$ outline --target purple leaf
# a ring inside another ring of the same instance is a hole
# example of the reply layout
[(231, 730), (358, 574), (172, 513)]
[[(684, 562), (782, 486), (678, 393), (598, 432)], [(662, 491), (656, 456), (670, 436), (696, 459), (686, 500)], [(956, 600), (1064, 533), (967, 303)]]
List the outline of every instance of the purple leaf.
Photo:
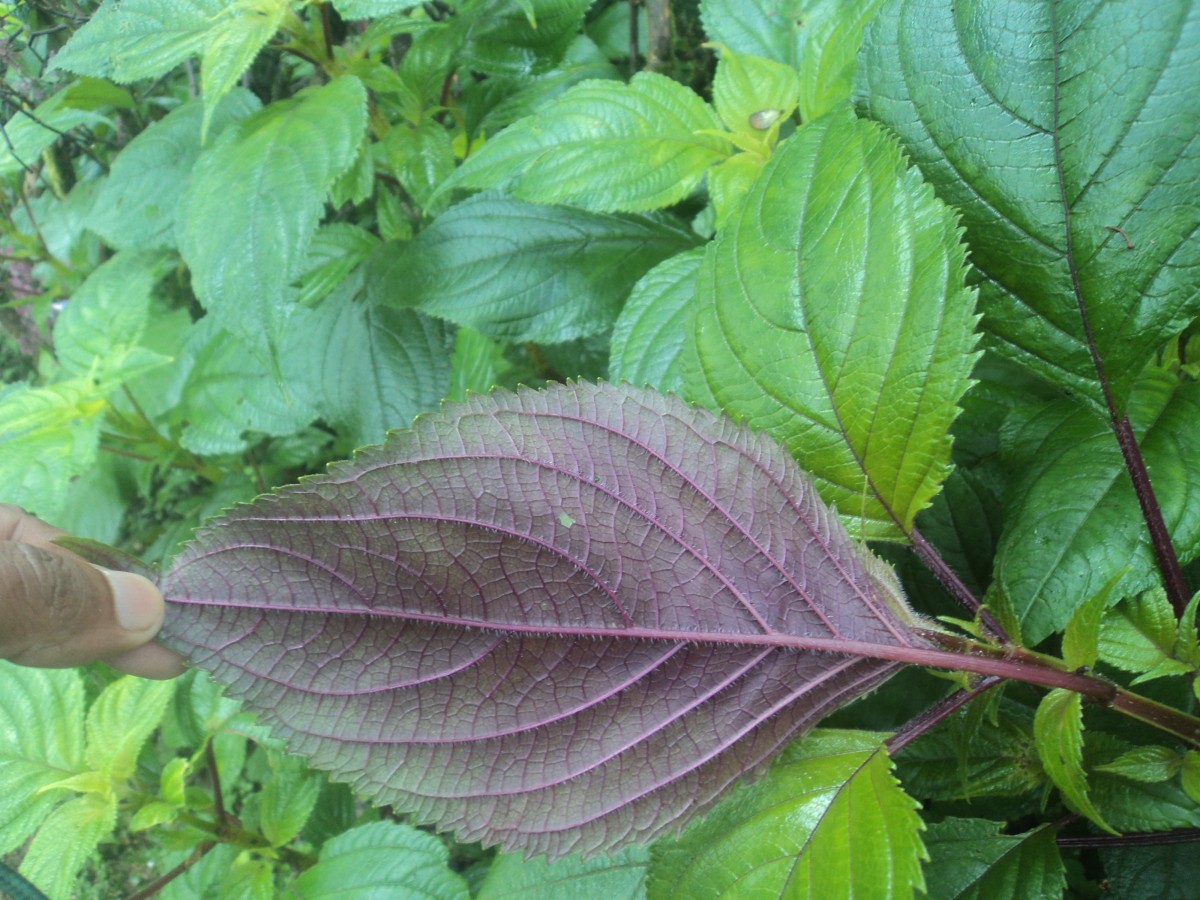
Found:
[(473, 397), (428, 416), (328, 472), (231, 511), (184, 550), (161, 584), (171, 602), (164, 639), (262, 713), (292, 748), (371, 798), (473, 839), (534, 853), (596, 852), (653, 837), (710, 807), (736, 779), (760, 768), (786, 741), (895, 672), (906, 653), (925, 647), (890, 572), (849, 538), (786, 452), (769, 439), (675, 399), (630, 387), (574, 385)]

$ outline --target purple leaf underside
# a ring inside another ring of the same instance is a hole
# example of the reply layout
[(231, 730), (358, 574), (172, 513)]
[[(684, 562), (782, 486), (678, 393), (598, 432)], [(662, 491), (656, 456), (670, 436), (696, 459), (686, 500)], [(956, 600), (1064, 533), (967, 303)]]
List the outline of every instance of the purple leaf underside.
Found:
[(710, 807), (735, 780), (762, 767), (785, 742), (894, 673), (900, 663), (864, 656), (864, 648), (923, 647), (895, 586), (838, 525), (786, 451), (767, 438), (670, 397), (639, 389), (580, 383), (538, 391), (500, 392), (451, 405), (322, 474), (233, 510), (184, 549), (161, 586), (171, 602), (163, 639), (255, 708), (291, 746), (366, 796), (471, 839), (535, 853), (601, 852), (658, 835)]

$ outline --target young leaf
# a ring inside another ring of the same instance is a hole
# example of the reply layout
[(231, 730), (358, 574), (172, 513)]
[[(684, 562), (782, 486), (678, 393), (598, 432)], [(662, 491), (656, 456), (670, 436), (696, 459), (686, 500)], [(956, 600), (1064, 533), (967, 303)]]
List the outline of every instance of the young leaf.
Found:
[(773, 125), (784, 120), (794, 112), (800, 87), (795, 70), (782, 64), (764, 58), (741, 55), (724, 48), (714, 79), (713, 88), (713, 101), (715, 109), (728, 129), (741, 137), (759, 141), (767, 134), (779, 132)]
[(411, 242), (384, 244), (376, 253), (368, 273), (368, 298), (375, 302), (418, 307), (422, 312), (474, 329), (490, 337), (517, 342), (558, 343), (609, 330), (634, 283), (656, 263), (696, 244), (696, 236), (665, 220), (651, 217), (598, 214), (567, 207), (542, 207), (490, 193), (478, 195), (451, 208)]
[(772, 441), (668, 397), (627, 387), (579, 385), (468, 397), (330, 471), (235, 510), (181, 553), (161, 584), (171, 603), (162, 638), (260, 712), (290, 747), (371, 797), (473, 838), (535, 853), (600, 852), (659, 834), (681, 818), (707, 810), (734, 780), (756, 769), (792, 736), (893, 673), (895, 663), (855, 655), (904, 658), (925, 648), (894, 582), (842, 530), (783, 449)]
[(85, 756), (87, 766), (93, 770), (106, 773), (113, 781), (123, 781), (132, 776), (141, 746), (159, 724), (173, 693), (174, 683), (170, 681), (153, 681), (126, 676), (106, 687), (89, 709), (87, 719), (87, 744)]
[(202, 142), (209, 132), (210, 123), (219, 102), (232, 89), (262, 48), (279, 28), (289, 7), (288, 0), (255, 0), (227, 5), (220, 16), (215, 17), (211, 28), (206, 36), (202, 58), (201, 81), (204, 109), (201, 137)]
[(1099, 641), (1102, 618), (1113, 589), (1124, 573), (1118, 573), (1089, 599), (1079, 606), (1067, 624), (1063, 637), (1062, 657), (1068, 667), (1076, 669), (1095, 665), (1099, 655)]
[(92, 854), (100, 840), (112, 832), (116, 821), (117, 801), (115, 793), (87, 793), (67, 801), (53, 811), (30, 843), (20, 867), (20, 872), (45, 892), (51, 900), (66, 900), (75, 896), (76, 879), (80, 869)]
[(1161, 586), (1124, 600), (1116, 607), (1107, 611), (1102, 622), (1099, 644), (1100, 658), (1114, 666), (1139, 675), (1135, 683), (1174, 674), (1184, 674), (1192, 670), (1191, 666), (1174, 657), (1177, 623), (1171, 606)]
[(359, 80), (347, 75), (289, 100), (274, 102), (260, 112), (226, 129), (213, 147), (200, 155), (180, 209), (179, 245), (191, 271), (194, 290), (211, 315), (231, 332), (262, 350), (277, 344), (288, 283), (298, 272), (323, 208), (323, 201), (333, 182), (356, 160), (366, 119), (366, 94)]
[(627, 381), (639, 385), (650, 385), (663, 392), (678, 392), (682, 386), (683, 370), (682, 352), (691, 335), (697, 273), (704, 254), (703, 248), (694, 248), (667, 259), (652, 269), (637, 282), (615, 323), (611, 337), (610, 376), (614, 382)]
[(640, 73), (627, 85), (610, 81), (587, 81), (572, 88), (534, 114), (506, 128), (471, 155), (442, 188), (500, 188), (518, 198), (537, 203), (566, 203), (601, 212), (644, 211), (666, 207), (688, 196), (712, 164), (728, 156), (733, 148), (724, 137), (700, 132), (722, 129), (714, 111), (692, 90), (657, 73)]
[[(203, 102), (198, 99), (185, 103), (137, 135), (116, 158), (86, 221), (88, 227), (97, 233), (110, 245), (119, 249), (154, 249), (174, 247), (176, 212), (191, 170), (201, 151), (200, 132), (204, 111)], [(209, 124), (209, 140), (213, 139), (228, 125), (255, 112), (261, 106), (256, 97), (248, 91), (237, 89), (227, 95), (216, 109)]]
[(691, 825), (677, 841), (660, 841), (652, 848), (651, 895), (692, 898), (775, 897), (876, 897), (905, 898), (924, 888), (920, 860), (926, 857), (920, 835), (923, 826), (916, 812), (917, 805), (898, 785), (879, 734), (848, 732), (819, 732), (789, 747), (763, 779), (734, 793), (704, 819)]
[(331, 839), (322, 847), (318, 864), (296, 879), (284, 896), (296, 900), (318, 900), (351, 896), (405, 897), (418, 895), (429, 900), (467, 900), (470, 894), (462, 877), (450, 869), (446, 844), (437, 837), (408, 825), (385, 821), (359, 826)]
[(1046, 773), (1062, 793), (1069, 806), (1111, 833), (1116, 833), (1104, 820), (1089, 798), (1085, 771), (1082, 764), (1083, 748), (1082, 701), (1080, 695), (1061, 689), (1054, 689), (1041, 699), (1034, 720), (1034, 736), (1038, 752)]
[[(1024, 638), (1032, 645), (1064, 627), (1074, 610), (1112, 579), (1120, 576), (1114, 589), (1120, 595), (1148, 589), (1159, 581), (1150, 540), (1119, 449), (1107, 425), (1076, 402), (1061, 400), (1014, 415), (1005, 429), (1006, 464), (1022, 474), (1005, 499), (1009, 510), (996, 557), (994, 591), (1002, 591), (1022, 619)], [(1200, 506), (1188, 500), (1194, 490), (1200, 490), (1200, 470), (1191, 463), (1200, 453), (1200, 385), (1183, 384), (1160, 370), (1148, 370), (1135, 386), (1126, 408), (1149, 469), (1155, 474), (1162, 514), (1182, 563), (1188, 562), (1200, 552)]]
[(310, 817), (320, 793), (322, 779), (320, 775), (309, 768), (303, 759), (282, 753), (268, 752), (271, 774), (263, 786), (259, 811), (261, 830), (272, 846), (282, 846), (298, 834)]
[(1063, 388), (1105, 406), (1091, 349), (1101, 361), (1119, 408), (1151, 354), (1200, 312), (1200, 292), (1194, 290), (1200, 261), (1194, 247), (1200, 209), (1191, 199), (1200, 173), (1200, 110), (1192, 89), (1200, 80), (1200, 18), (1190, 0), (1169, 0), (1149, 6), (1054, 0), (1002, 0), (988, 14), (1005, 27), (980, 28), (969, 7), (932, 0), (889, 3), (869, 28), (859, 63), (858, 101), (864, 112), (892, 128), (942, 198), (961, 210), (973, 264), (980, 272), (982, 320), (1000, 350)]
[(925, 870), (928, 897), (943, 900), (1060, 900), (1066, 885), (1066, 873), (1056, 844), (1053, 826), (1045, 825), (1021, 835), (1000, 834), (1003, 823), (984, 820), (948, 818), (928, 827), (925, 843), (931, 859)]
[(863, 42), (864, 31), (880, 7), (880, 0), (826, 0), (815, 5), (805, 22), (803, 54), (799, 63), (800, 94), (798, 104), (802, 121), (810, 121), (840, 106), (851, 97), (857, 57)]
[(949, 471), (952, 424), (975, 358), (973, 292), (964, 288), (965, 260), (954, 215), (905, 163), (897, 147), (880, 129), (847, 114), (830, 115), (806, 126), (779, 148), (746, 199), (718, 235), (703, 265), (697, 295), (695, 363), (684, 377), (688, 395), (699, 397), (710, 391), (722, 409), (783, 442), (815, 480), (825, 502), (835, 505), (853, 534), (894, 539), (928, 503)]
[(1177, 752), (1165, 747), (1157, 746), (1142, 746), (1126, 752), (1112, 761), (1095, 767), (1097, 772), (1106, 772), (1136, 781), (1148, 783), (1158, 783), (1168, 780), (1178, 773), (1183, 761)]
[(478, 900), (558, 900), (563, 897), (600, 898), (607, 900), (645, 900), (647, 893), (647, 868), (650, 858), (649, 850), (639, 847), (630, 847), (609, 856), (599, 856), (585, 860), (572, 855), (551, 864), (542, 857), (526, 860), (519, 854), (500, 854), (492, 864), (478, 894)]

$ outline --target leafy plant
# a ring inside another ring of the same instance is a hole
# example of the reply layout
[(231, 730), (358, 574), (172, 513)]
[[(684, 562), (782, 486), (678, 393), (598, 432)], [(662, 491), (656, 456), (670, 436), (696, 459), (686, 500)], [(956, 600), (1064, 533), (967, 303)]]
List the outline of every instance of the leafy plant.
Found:
[[(44, 891), (67, 896), (81, 866), (164, 895), (313, 896), (380, 885), (438, 896), (912, 896), (1039, 896), (1137, 891), (1147, 868), (1186, 869), (1190, 854), (1156, 845), (1200, 836), (1199, 642), (1189, 566), (1200, 550), (1191, 498), (1198, 400), (1189, 348), (1197, 306), (1196, 10), (1183, 0), (1147, 12), (1131, 2), (968, 5), (714, 0), (675, 10), (676, 40), (663, 40), (661, 9), (577, 0), (105, 2), (81, 16), (19, 3), (4, 13), (3, 307), (2, 497), (164, 568), (82, 541), (77, 550), (158, 577), (171, 606), (162, 637), (229, 690), (191, 672), (176, 687), (7, 667), (0, 746), (0, 845)], [(435, 409), (456, 400), (322, 474), (236, 507)]]

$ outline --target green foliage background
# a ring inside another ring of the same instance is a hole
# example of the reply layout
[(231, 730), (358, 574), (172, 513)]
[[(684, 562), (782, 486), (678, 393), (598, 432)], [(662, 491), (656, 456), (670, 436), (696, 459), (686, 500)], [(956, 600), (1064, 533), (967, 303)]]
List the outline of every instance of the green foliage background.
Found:
[[(60, 526), (163, 563), (207, 516), (322, 466), (466, 392), (573, 378), (631, 380), (728, 412), (786, 444), (849, 529), (893, 561), (919, 611), (969, 619), (910, 552), (931, 545), (1016, 639), (1189, 710), (1200, 664), (1193, 605), (1164, 571), (1200, 556), (1200, 395), (1189, 347), (1200, 308), (1200, 56), (1200, 5), (1190, 2), (847, 0), (646, 0), (434, 0), (87, 0), (0, 3), (3, 124), (0, 159), (0, 501), (21, 504)], [(674, 838), (587, 859), (529, 860), (458, 842), (361, 803), (293, 756), (198, 672), (162, 686), (94, 670), (42, 672), (0, 666), (0, 853), (48, 896), (112, 896), (152, 887), (166, 897), (386, 896), (465, 897), (963, 897), (1172, 896), (1199, 876), (1200, 856), (1155, 840), (1200, 835), (1200, 754), (1066, 694), (1005, 685), (889, 745), (888, 734), (969, 680), (910, 671), (780, 756), (772, 769)], [(1140, 446), (1167, 537), (1154, 542), (1119, 434)], [(1146, 833), (1121, 845), (1111, 832)]]

